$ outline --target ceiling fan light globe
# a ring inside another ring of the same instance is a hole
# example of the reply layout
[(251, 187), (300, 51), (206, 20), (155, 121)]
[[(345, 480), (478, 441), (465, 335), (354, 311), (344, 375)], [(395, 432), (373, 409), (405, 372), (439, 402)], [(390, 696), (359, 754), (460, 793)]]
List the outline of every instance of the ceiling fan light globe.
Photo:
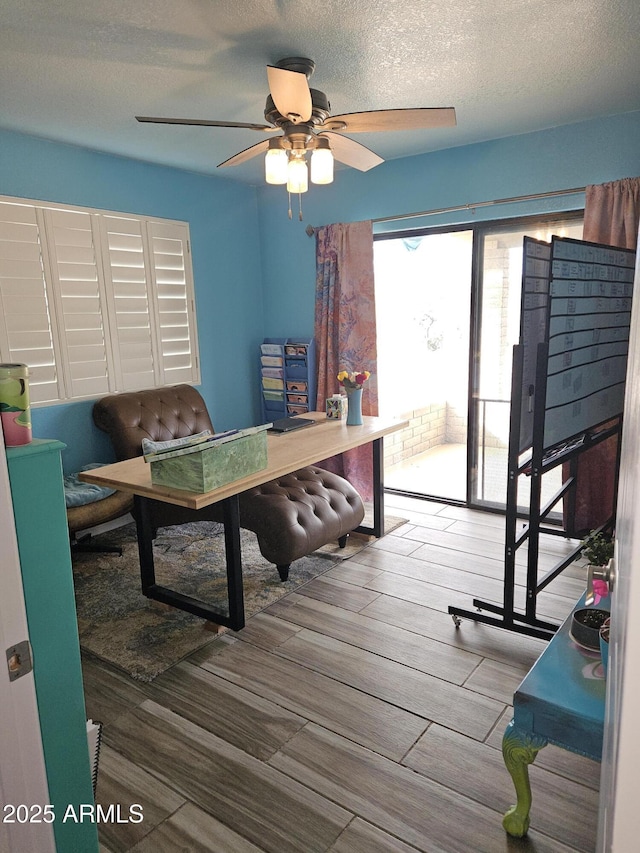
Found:
[(265, 179), (267, 184), (278, 185), (282, 185), (287, 183), (288, 175), (288, 160), (286, 151), (280, 148), (269, 148), (265, 156)]
[(334, 159), (332, 153), (328, 146), (315, 149), (311, 156), (311, 167), (310, 174), (312, 183), (321, 185), (332, 183), (334, 178)]
[(308, 168), (305, 160), (300, 158), (293, 158), (289, 160), (287, 168), (288, 173), (287, 182), (287, 190), (291, 193), (303, 193), (308, 191)]

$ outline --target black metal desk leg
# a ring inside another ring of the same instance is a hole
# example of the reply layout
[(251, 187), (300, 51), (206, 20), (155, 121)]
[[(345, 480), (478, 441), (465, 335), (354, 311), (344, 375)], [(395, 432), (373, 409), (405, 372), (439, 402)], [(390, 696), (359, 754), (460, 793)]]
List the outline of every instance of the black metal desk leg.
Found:
[(234, 630), (239, 630), (245, 626), (240, 535), (239, 518), (239, 507), (238, 494), (225, 499), (222, 503), (225, 533), (225, 543), (230, 627)]
[(155, 572), (153, 550), (153, 526), (151, 522), (150, 505), (148, 499), (134, 494), (135, 513), (142, 591), (144, 593), (155, 585)]
[(383, 437), (372, 441), (373, 508), (373, 527), (361, 525), (354, 529), (357, 532), (373, 535), (378, 538), (384, 535), (384, 494), (383, 471)]
[(228, 597), (228, 614), (208, 603), (156, 583), (153, 548), (154, 531), (150, 513), (150, 501), (140, 496), (135, 496), (135, 509), (137, 529), (142, 591), (146, 597), (175, 607), (217, 624), (239, 630), (245, 626), (239, 519), (239, 509), (238, 496), (233, 496), (223, 501), (225, 547)]
[(372, 444), (373, 462), (373, 490), (374, 512), (374, 526), (373, 524), (374, 535), (379, 538), (384, 534), (384, 496), (383, 473), (383, 438), (375, 440)]

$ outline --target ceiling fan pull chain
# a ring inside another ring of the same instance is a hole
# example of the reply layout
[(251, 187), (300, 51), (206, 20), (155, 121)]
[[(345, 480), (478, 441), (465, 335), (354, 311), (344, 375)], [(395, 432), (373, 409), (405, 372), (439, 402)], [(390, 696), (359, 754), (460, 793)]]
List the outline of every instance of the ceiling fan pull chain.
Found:
[(288, 194), (288, 202), (289, 200), (288, 209), (288, 217), (291, 221), (292, 217), (291, 196), (291, 195), (290, 191)]
[(302, 195), (300, 192), (299, 197), (299, 221), (303, 221), (302, 202)]

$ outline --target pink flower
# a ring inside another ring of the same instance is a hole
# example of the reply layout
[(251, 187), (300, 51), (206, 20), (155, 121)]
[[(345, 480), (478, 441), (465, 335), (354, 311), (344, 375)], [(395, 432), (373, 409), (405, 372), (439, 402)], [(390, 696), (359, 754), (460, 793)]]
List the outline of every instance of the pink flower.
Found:
[(370, 372), (365, 370), (357, 373), (349, 373), (345, 370), (341, 370), (337, 375), (337, 378), (340, 385), (348, 389), (362, 389), (363, 384), (370, 378)]
[(597, 579), (593, 581), (594, 600), (594, 604), (598, 604), (601, 600), (609, 595), (609, 590), (608, 585), (605, 580)]

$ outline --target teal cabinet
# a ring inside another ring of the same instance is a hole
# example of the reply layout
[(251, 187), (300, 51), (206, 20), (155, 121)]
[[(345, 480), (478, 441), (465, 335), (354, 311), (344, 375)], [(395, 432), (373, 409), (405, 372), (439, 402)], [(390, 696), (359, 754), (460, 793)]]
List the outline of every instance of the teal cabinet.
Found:
[(65, 445), (58, 441), (34, 439), (30, 444), (6, 449), (29, 632), (34, 664), (34, 677), (50, 800), (55, 810), (54, 830), (57, 850), (61, 853), (98, 853), (97, 826), (86, 817), (80, 822), (80, 806), (93, 804), (92, 777), (86, 735), (86, 718), (72, 572), (62, 474), (61, 452)]

